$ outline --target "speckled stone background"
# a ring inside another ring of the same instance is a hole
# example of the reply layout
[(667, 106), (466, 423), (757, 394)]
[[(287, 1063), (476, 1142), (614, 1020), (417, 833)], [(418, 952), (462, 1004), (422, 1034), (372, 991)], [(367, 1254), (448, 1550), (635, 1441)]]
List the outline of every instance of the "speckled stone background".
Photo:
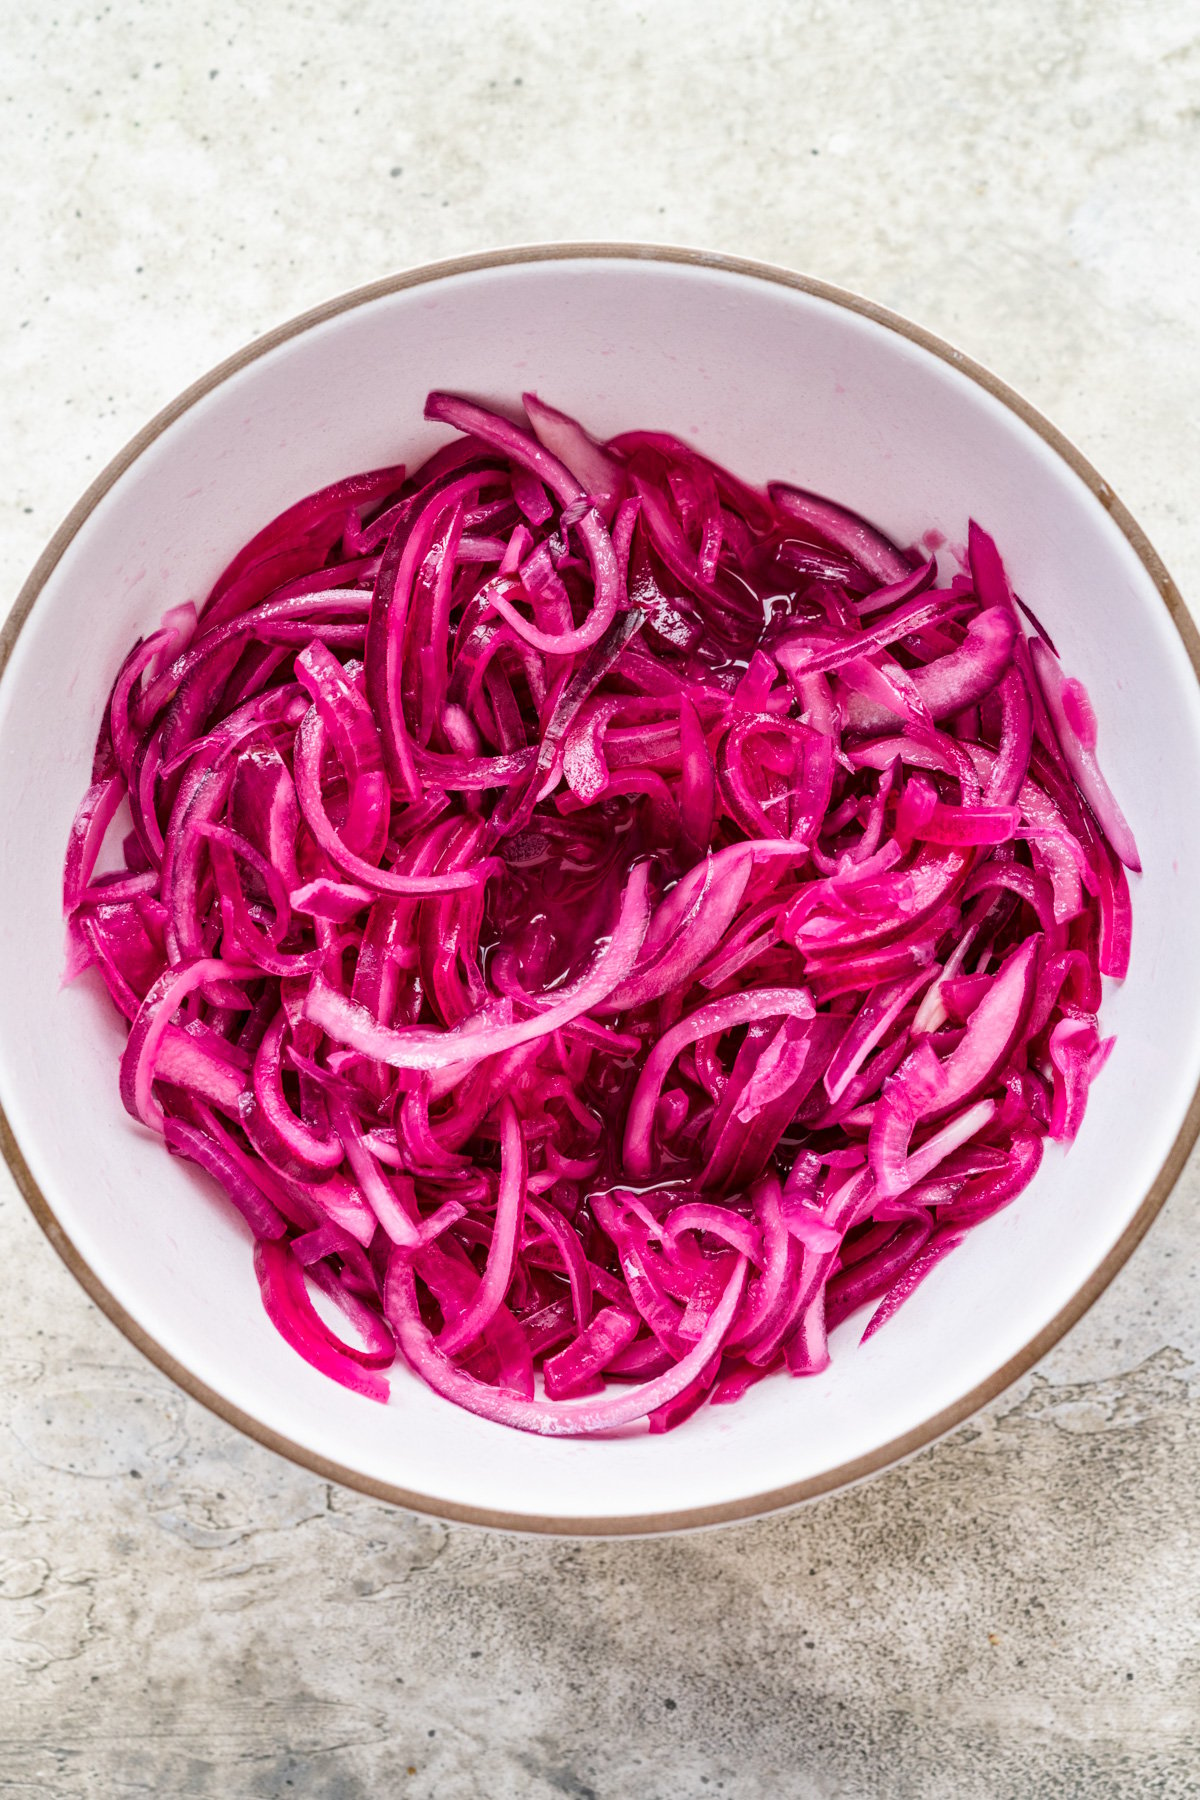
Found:
[[(6, 1178), (0, 1190), (0, 1797), (4, 1800), (394, 1800), (1122, 1800), (1200, 1794), (1200, 1460), (1196, 1411), (1198, 1171), (1195, 1163), (1150, 1237), (1091, 1315), (1035, 1373), (948, 1440), (869, 1486), (777, 1520), (686, 1540), (572, 1546), (446, 1529), (331, 1488), (237, 1436), (176, 1392), (91, 1307), (44, 1242)], [(0, 16), (0, 375), (0, 527), (8, 598), (60, 517), (115, 449), (182, 385), (256, 333), (345, 287), (438, 255), (545, 237), (634, 237), (702, 245), (778, 260), (870, 294), (938, 330), (1016, 384), (1073, 436), (1132, 507), (1192, 600), (1200, 596), (1200, 13), (1194, 0), (951, 0), (615, 4), (385, 0), (322, 5), (8, 3)]]

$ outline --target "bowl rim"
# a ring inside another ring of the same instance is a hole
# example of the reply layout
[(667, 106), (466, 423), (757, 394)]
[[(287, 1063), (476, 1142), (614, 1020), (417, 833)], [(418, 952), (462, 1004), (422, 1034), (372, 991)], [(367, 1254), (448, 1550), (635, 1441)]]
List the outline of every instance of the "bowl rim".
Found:
[[(0, 1152), (40, 1228), (85, 1292), (131, 1343), (190, 1397), (261, 1445), (320, 1476), (386, 1503), (443, 1520), (526, 1534), (582, 1538), (648, 1535), (714, 1526), (778, 1512), (880, 1473), (946, 1434), (1007, 1388), (1052, 1348), (1091, 1307), (1135, 1250), (1174, 1187), (1200, 1131), (1200, 1090), (1198, 1086), (1166, 1158), (1121, 1236), (1067, 1304), (1014, 1355), (954, 1403), (907, 1432), (859, 1457), (793, 1484), (722, 1503), (653, 1514), (598, 1517), (513, 1513), (448, 1501), (371, 1477), (319, 1454), (273, 1430), (194, 1376), (121, 1305), (77, 1249), (34, 1178), (0, 1101)], [(1200, 631), (1155, 549), (1111, 487), (1065, 435), (1005, 381), (930, 330), (852, 291), (768, 262), (681, 246), (636, 242), (566, 241), (513, 246), (424, 263), (338, 294), (252, 340), (185, 388), (119, 450), (60, 523), (20, 591), (0, 631), (0, 680), (22, 630), (54, 569), (95, 508), (122, 475), (174, 422), (225, 381), (284, 343), (344, 313), (409, 288), (491, 269), (562, 261), (639, 262), (700, 267), (788, 288), (862, 316), (901, 336), (968, 377), (1027, 425), (1067, 464), (1108, 512), (1152, 580), (1175, 626), (1200, 684)]]

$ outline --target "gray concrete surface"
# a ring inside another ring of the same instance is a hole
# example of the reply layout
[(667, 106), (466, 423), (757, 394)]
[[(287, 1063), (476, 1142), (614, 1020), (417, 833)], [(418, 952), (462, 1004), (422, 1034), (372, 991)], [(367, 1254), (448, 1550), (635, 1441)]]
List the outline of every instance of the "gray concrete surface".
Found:
[[(442, 1528), (330, 1488), (235, 1435), (174, 1391), (90, 1308), (5, 1182), (0, 1189), (0, 1796), (5, 1800), (393, 1800), (1061, 1800), (1135, 1800), (1200, 1793), (1200, 1503), (1196, 1387), (1198, 1174), (1195, 1163), (1150, 1238), (1092, 1314), (1037, 1372), (950, 1439), (872, 1484), (783, 1519), (676, 1542), (559, 1546)], [(905, 310), (1002, 372), (1073, 435), (1135, 511), (1193, 601), (1200, 593), (1200, 14), (1192, 0), (865, 3), (480, 4), (198, 5), (9, 3), (0, 34), (1, 543), (9, 597), (61, 514), (127, 436), (184, 383), (256, 332), (336, 291), (402, 265), (491, 244), (567, 236), (634, 236), (724, 248), (796, 265)]]

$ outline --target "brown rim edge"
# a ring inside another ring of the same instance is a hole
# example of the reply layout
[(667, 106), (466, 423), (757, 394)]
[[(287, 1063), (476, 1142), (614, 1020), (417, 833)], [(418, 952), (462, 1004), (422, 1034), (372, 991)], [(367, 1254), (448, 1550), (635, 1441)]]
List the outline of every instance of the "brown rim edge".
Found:
[[(259, 1422), (203, 1383), (142, 1328), (103, 1284), (67, 1235), (33, 1177), (0, 1105), (0, 1152), (40, 1227), (85, 1292), (132, 1344), (187, 1394), (252, 1439), (317, 1475), (384, 1502), (449, 1521), (526, 1534), (572, 1537), (651, 1535), (718, 1525), (779, 1512), (881, 1472), (935, 1441), (1000, 1394), (1052, 1348), (1098, 1299), (1131, 1255), (1167, 1199), (1200, 1132), (1200, 1091), (1198, 1087), (1170, 1151), (1124, 1233), (1067, 1305), (1013, 1357), (961, 1399), (904, 1435), (849, 1463), (792, 1485), (731, 1502), (670, 1513), (603, 1518), (562, 1518), (506, 1513), (439, 1500), (376, 1480), (315, 1454)], [(0, 678), (44, 585), (78, 531), (118, 478), (175, 420), (236, 372), (292, 338), (346, 311), (407, 288), (494, 267), (565, 260), (655, 261), (711, 268), (792, 288), (859, 314), (911, 341), (968, 377), (1008, 407), (1065, 461), (1109, 513), (1158, 588), (1200, 682), (1200, 634), (1174, 583), (1144, 533), (1098, 472), (1046, 418), (996, 375), (922, 327), (852, 292), (777, 266), (738, 257), (654, 244), (584, 242), (520, 246), (427, 264), (343, 293), (268, 332), (214, 367), (164, 408), (114, 457), (60, 524), (17, 597), (0, 634)]]

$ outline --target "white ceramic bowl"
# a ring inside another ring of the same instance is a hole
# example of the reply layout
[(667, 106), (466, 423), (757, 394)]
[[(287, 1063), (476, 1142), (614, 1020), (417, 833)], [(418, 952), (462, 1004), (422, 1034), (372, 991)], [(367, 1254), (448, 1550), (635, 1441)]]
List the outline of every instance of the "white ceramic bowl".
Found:
[[(1200, 697), (1196, 633), (1156, 557), (1103, 482), (1059, 435), (999, 382), (924, 332), (866, 302), (781, 271), (688, 252), (570, 246), (516, 251), (416, 271), (339, 299), (263, 338), (184, 393), (118, 457), (65, 522), (24, 590), (8, 629), (0, 708), (0, 836), (6, 873), (0, 909), (0, 1080), (7, 1159), (42, 1225), (88, 1291), (137, 1345), (197, 1398), (262, 1441), (331, 1477), (442, 1516), (547, 1532), (623, 1533), (714, 1523), (791, 1504), (877, 1470), (948, 1429), (1028, 1367), (1091, 1303), (1131, 1250), (1166, 1195), (1196, 1133), (1200, 1045), (1200, 833)], [(246, 1232), (210, 1189), (121, 1111), (115, 1082), (122, 1027), (87, 981), (61, 990), (60, 864), (69, 821), (85, 783), (99, 714), (122, 651), (172, 603), (202, 594), (232, 551), (286, 503), (343, 473), (426, 454), (444, 434), (422, 421), (424, 394), (434, 385), (506, 402), (531, 386), (602, 433), (654, 425), (691, 439), (748, 479), (786, 478), (846, 500), (904, 542), (933, 525), (958, 542), (973, 514), (998, 538), (1019, 589), (1035, 606), (1096, 702), (1104, 765), (1138, 836), (1147, 873), (1136, 886), (1134, 955), (1128, 981), (1106, 998), (1104, 1023), (1119, 1039), (1070, 1156), (1052, 1150), (1035, 1184), (940, 1267), (886, 1329), (860, 1349), (861, 1316), (834, 1333), (832, 1369), (816, 1380), (768, 1379), (732, 1408), (705, 1409), (675, 1435), (553, 1442), (507, 1431), (455, 1409), (400, 1370), (386, 1411), (318, 1376), (275, 1335), (259, 1304)]]

